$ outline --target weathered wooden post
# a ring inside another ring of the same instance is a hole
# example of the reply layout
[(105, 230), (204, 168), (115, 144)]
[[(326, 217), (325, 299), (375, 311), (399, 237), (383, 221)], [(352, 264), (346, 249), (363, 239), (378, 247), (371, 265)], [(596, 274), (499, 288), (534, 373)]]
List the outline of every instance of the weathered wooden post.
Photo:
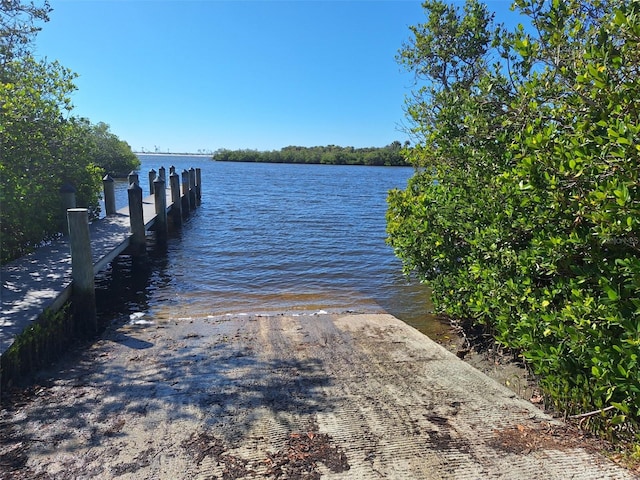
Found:
[(75, 326), (80, 335), (91, 336), (97, 332), (97, 317), (95, 297), (94, 272), (89, 231), (88, 209), (72, 208), (67, 211), (72, 267), (72, 278), (73, 282), (72, 293), (72, 300)]
[(152, 168), (149, 172), (148, 177), (149, 175), (149, 183), (150, 195), (154, 195), (154, 182), (156, 178), (156, 171), (153, 169)]
[(166, 186), (166, 170), (164, 166), (159, 167), (159, 171), (158, 175), (165, 183)]
[(191, 208), (190, 205), (189, 180), (189, 172), (185, 169), (184, 169), (181, 176), (182, 178), (182, 211), (185, 216), (188, 216)]
[(129, 173), (128, 178), (129, 185), (134, 184), (139, 184), (139, 179), (138, 174), (134, 171), (133, 171)]
[(180, 180), (179, 176), (175, 171), (170, 174), (170, 183), (172, 203), (173, 203), (172, 210), (172, 217), (174, 226), (182, 226), (182, 203), (180, 193)]
[(196, 177), (195, 170), (192, 166), (189, 172), (189, 193), (190, 197), (189, 199), (190, 203), (190, 207), (192, 210), (196, 208), (196, 190), (195, 192), (196, 184)]
[(61, 230), (64, 233), (68, 232), (68, 227), (67, 210), (70, 209), (76, 208), (76, 190), (71, 184), (67, 182), (60, 187), (59, 191), (61, 198), (62, 211), (64, 212), (62, 221)]
[(146, 251), (146, 233), (143, 215), (142, 188), (136, 183), (132, 183), (128, 189), (129, 212), (130, 218), (130, 227), (132, 235), (130, 241), (130, 245), (133, 255), (143, 255)]
[(163, 178), (159, 177), (154, 181), (156, 221), (155, 222), (155, 228), (157, 239), (162, 242), (166, 241), (168, 227), (167, 226), (167, 216), (166, 193), (165, 182)]
[(195, 169), (196, 175), (196, 203), (199, 207), (201, 204), (201, 197), (202, 193), (201, 188), (201, 183), (202, 179), (201, 172), (201, 168), (197, 168)]
[(103, 178), (103, 185), (105, 208), (105, 213), (108, 217), (108, 215), (112, 215), (116, 213), (115, 187), (115, 182), (111, 176), (107, 174)]
[(169, 171), (170, 175), (174, 173), (176, 173), (176, 167), (172, 165), (171, 167), (170, 165)]

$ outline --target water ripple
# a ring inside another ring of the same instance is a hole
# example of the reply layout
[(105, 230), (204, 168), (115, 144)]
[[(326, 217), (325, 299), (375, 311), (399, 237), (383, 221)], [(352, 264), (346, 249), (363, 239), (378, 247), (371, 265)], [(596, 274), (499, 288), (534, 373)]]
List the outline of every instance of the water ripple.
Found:
[[(385, 242), (386, 195), (390, 188), (403, 188), (413, 171), (409, 168), (303, 165), (220, 163), (205, 158), (142, 156), (141, 179), (149, 169), (174, 164), (179, 172), (192, 166), (202, 168), (203, 190), (202, 205), (180, 231), (170, 238), (167, 255), (159, 254), (141, 274), (129, 258), (122, 257), (100, 278), (99, 287), (110, 299), (117, 290), (127, 312), (145, 310), (177, 316), (225, 314), (229, 312), (340, 311), (387, 311), (410, 323), (421, 322), (429, 313), (428, 293), (422, 285), (409, 283), (401, 273), (401, 265)], [(126, 185), (120, 184), (118, 193), (121, 204), (126, 201)], [(132, 286), (123, 286), (127, 277), (143, 277), (127, 280)]]

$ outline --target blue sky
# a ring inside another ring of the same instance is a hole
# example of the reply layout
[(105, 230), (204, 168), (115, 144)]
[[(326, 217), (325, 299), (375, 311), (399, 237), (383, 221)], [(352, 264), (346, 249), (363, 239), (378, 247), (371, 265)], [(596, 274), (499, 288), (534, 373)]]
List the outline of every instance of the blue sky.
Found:
[[(409, 37), (409, 26), (425, 21), (421, 2), (404, 0), (374, 1), (297, 1), (53, 0), (51, 19), (36, 38), (37, 56), (57, 60), (78, 74), (77, 91), (73, 96), (74, 114), (111, 125), (111, 131), (130, 144), (134, 150), (183, 152), (214, 151), (219, 148), (271, 150), (293, 145), (382, 146), (409, 138), (403, 131), (403, 101), (413, 86), (413, 77), (395, 62), (396, 52)], [(508, 15), (510, 1), (487, 2), (501, 20)]]

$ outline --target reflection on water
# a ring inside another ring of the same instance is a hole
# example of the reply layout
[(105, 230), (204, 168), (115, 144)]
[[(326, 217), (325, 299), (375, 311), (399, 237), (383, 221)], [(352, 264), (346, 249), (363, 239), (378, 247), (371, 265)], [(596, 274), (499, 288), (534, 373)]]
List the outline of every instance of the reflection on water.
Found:
[[(424, 286), (408, 282), (401, 272), (401, 265), (385, 242), (386, 193), (392, 188), (403, 188), (412, 172), (410, 168), (224, 163), (201, 157), (142, 156), (141, 180), (151, 168), (175, 165), (178, 173), (193, 166), (202, 168), (202, 204), (180, 230), (171, 235), (165, 250), (160, 251), (151, 244), (148, 258), (142, 261), (123, 255), (99, 276), (97, 294), (103, 319), (124, 317), (135, 311), (144, 311), (158, 319), (231, 313), (309, 313), (320, 311), (388, 312), (424, 331), (433, 324), (427, 290)], [(126, 181), (116, 183), (118, 208), (126, 204)], [(148, 195), (148, 186), (141, 182), (144, 192)]]

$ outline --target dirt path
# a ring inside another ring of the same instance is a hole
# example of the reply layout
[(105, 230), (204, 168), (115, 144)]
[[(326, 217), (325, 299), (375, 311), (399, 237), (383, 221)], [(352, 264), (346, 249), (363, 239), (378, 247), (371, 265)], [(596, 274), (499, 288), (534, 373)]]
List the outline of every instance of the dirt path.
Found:
[(402, 322), (389, 315), (318, 315), (261, 317), (245, 316), (187, 319), (110, 330), (94, 346), (45, 374), (50, 380), (29, 397), (1, 411), (0, 478), (209, 479), (267, 478), (276, 479), (433, 479), (448, 478), (623, 479), (635, 477), (602, 457), (558, 436), (560, 425), (531, 405)]

